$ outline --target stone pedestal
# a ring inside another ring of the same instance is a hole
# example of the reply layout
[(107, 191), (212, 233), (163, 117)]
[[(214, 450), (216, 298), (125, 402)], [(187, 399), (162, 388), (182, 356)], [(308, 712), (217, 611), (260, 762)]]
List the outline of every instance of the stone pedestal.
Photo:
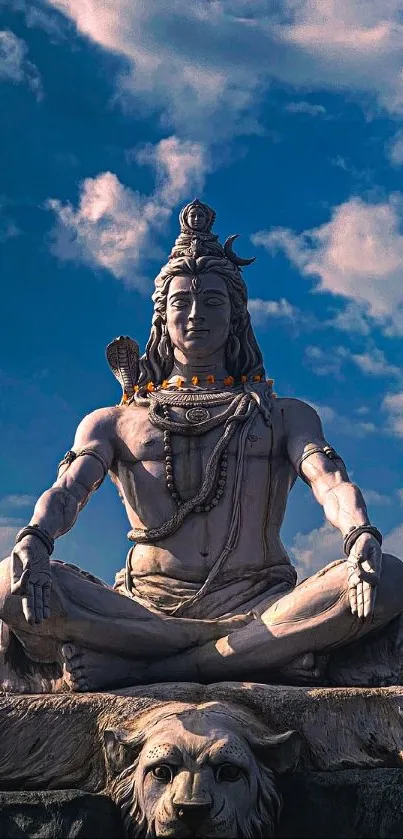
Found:
[(225, 708), (228, 708), (229, 731), (232, 710), (238, 708), (251, 717), (251, 731), (256, 720), (274, 734), (294, 730), (300, 735), (301, 749), (295, 772), (275, 775), (277, 787), (283, 798), (283, 811), (275, 833), (279, 838), (318, 837), (366, 837), (400, 837), (403, 833), (403, 688), (356, 689), (352, 688), (315, 689), (243, 683), (219, 683), (208, 686), (186, 683), (148, 686), (101, 694), (29, 695), (3, 695), (0, 700), (0, 836), (6, 839), (26, 836), (59, 839), (123, 838), (124, 831), (105, 749), (105, 730), (131, 730), (140, 743), (141, 727), (154, 709), (160, 709), (160, 720), (166, 710), (171, 716), (187, 707), (204, 708), (219, 707), (225, 725)]

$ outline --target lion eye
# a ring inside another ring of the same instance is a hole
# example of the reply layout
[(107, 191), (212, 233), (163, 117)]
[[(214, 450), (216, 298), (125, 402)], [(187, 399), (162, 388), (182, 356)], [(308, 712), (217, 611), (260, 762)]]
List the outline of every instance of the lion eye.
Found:
[(171, 767), (167, 764), (161, 764), (156, 766), (152, 770), (152, 774), (154, 778), (163, 783), (168, 783), (172, 782), (173, 778), (173, 772)]
[(219, 782), (230, 782), (237, 781), (241, 776), (241, 770), (238, 766), (234, 764), (227, 763), (221, 765), (217, 767), (215, 774), (216, 774), (216, 780)]

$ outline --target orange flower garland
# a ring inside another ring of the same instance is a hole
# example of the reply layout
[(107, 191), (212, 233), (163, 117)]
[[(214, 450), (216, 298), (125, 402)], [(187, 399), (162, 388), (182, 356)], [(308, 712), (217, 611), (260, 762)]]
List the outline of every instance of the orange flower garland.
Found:
[[(173, 381), (164, 379), (159, 387), (163, 389), (169, 388), (170, 384), (174, 384), (180, 388), (184, 387), (186, 383), (186, 379), (184, 377), (177, 375)], [(223, 379), (223, 385), (226, 387), (232, 387), (235, 383), (235, 378), (230, 375)], [(212, 374), (208, 374), (205, 379), (206, 383), (211, 385), (215, 383), (217, 378)], [(153, 392), (157, 387), (151, 380), (145, 385), (145, 389), (149, 392)], [(196, 386), (201, 384), (200, 377), (196, 375), (191, 378), (192, 385)], [(264, 378), (260, 375), (255, 375), (251, 378), (253, 382), (262, 382)], [(129, 396), (125, 391), (122, 397), (121, 404), (125, 404), (129, 400)], [(248, 376), (242, 375), (239, 381), (243, 384), (247, 383), (248, 379)], [(266, 380), (267, 384), (272, 386), (275, 380), (270, 378)], [(134, 386), (134, 393), (139, 392), (139, 385)], [(272, 393), (273, 397), (276, 397), (276, 393)]]

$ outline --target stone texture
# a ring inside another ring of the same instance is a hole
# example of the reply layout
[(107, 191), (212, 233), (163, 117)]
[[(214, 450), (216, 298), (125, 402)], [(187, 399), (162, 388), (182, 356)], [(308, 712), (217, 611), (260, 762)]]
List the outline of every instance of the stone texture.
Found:
[(302, 735), (303, 745), (299, 764), (301, 769), (332, 770), (347, 768), (403, 767), (403, 688), (312, 688), (271, 686), (247, 683), (219, 683), (208, 686), (191, 683), (173, 683), (141, 687), (110, 693), (49, 695), (5, 695), (0, 698), (0, 741), (2, 745), (2, 759), (0, 763), (0, 787), (33, 789), (38, 788), (80, 788), (92, 792), (101, 790), (105, 781), (105, 767), (100, 735), (105, 728), (124, 727), (125, 722), (133, 721), (143, 712), (167, 701), (184, 702), (230, 701), (246, 706), (265, 722), (275, 733), (295, 729)]
[(0, 792), (0, 836), (5, 839), (78, 839), (124, 839), (123, 827), (118, 810), (111, 800), (105, 796), (96, 796), (79, 791), (56, 791), (52, 792)]
[[(399, 839), (403, 834), (403, 771), (398, 769), (376, 769), (372, 770), (343, 770), (330, 773), (310, 772), (284, 776), (279, 783), (284, 803), (281, 819), (275, 835), (276, 839)], [(50, 791), (44, 792), (0, 792), (0, 836), (4, 839), (94, 839), (124, 839), (124, 830), (117, 808), (106, 796), (88, 794), (81, 791)]]
[[(227, 702), (250, 711), (273, 732), (297, 731), (302, 736), (302, 749), (296, 774), (276, 777), (284, 798), (284, 809), (278, 832), (279, 839), (350, 837), (366, 839), (392, 839), (403, 835), (403, 688), (314, 688), (271, 686), (248, 683), (219, 683), (208, 686), (189, 683), (172, 683), (128, 689), (111, 693), (21, 696), (3, 695), (0, 699), (0, 740), (2, 747), (0, 766), (0, 790), (26, 790), (19, 793), (3, 793), (0, 798), (0, 837), (72, 838), (89, 839), (106, 836), (119, 837), (122, 828), (113, 805), (104, 795), (112, 789), (103, 743), (104, 729), (141, 730), (144, 711), (168, 708), (179, 712), (191, 703)], [(111, 827), (113, 818), (118, 827)]]
[(282, 816), (276, 834), (276, 839), (400, 839), (403, 835), (403, 771), (398, 769), (375, 769), (366, 771), (360, 770), (347, 770), (328, 773), (321, 772), (301, 773), (285, 777), (280, 783), (284, 803)]

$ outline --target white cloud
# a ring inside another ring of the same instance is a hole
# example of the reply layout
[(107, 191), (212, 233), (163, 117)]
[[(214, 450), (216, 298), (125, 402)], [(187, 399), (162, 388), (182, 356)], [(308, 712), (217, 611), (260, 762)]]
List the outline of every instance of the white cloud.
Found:
[(399, 437), (403, 437), (403, 392), (399, 392), (397, 393), (388, 393), (384, 398), (382, 404), (382, 409), (388, 414), (388, 425), (391, 433)]
[(255, 244), (260, 244), (272, 252), (281, 248), (304, 276), (317, 278), (319, 282), (314, 291), (326, 292), (346, 298), (361, 307), (363, 311), (382, 326), (387, 334), (403, 333), (403, 287), (402, 282), (403, 236), (401, 232), (402, 198), (401, 194), (394, 194), (382, 203), (367, 203), (359, 198), (352, 198), (334, 209), (331, 220), (319, 227), (297, 234), (288, 229), (278, 228), (257, 233), (252, 237)]
[(9, 30), (0, 31), (0, 80), (16, 83), (24, 83), (29, 86), (39, 100), (42, 96), (42, 88), (39, 73), (35, 65), (27, 59), (28, 48), (24, 41)]
[(253, 318), (255, 324), (262, 323), (268, 318), (282, 319), (290, 321), (294, 323), (299, 322), (304, 318), (303, 313), (284, 298), (277, 300), (265, 300), (258, 298), (251, 298), (248, 302), (248, 308), (250, 313)]
[(385, 357), (385, 353), (377, 348), (373, 347), (369, 352), (360, 354), (351, 353), (350, 358), (359, 368), (365, 375), (387, 377), (401, 378), (402, 372), (399, 367), (390, 364)]
[(305, 577), (310, 576), (331, 562), (343, 557), (343, 547), (342, 538), (340, 532), (326, 521), (321, 527), (314, 529), (306, 534), (298, 532), (295, 536), (289, 550), (292, 561), (296, 566), (298, 571), (299, 581)]
[(373, 423), (346, 417), (340, 414), (330, 406), (315, 403), (307, 399), (306, 401), (316, 410), (324, 424), (334, 426), (338, 434), (353, 438), (362, 438), (375, 432), (378, 430)]
[(355, 180), (360, 181), (367, 183), (371, 181), (372, 177), (372, 172), (370, 168), (359, 169), (352, 163), (347, 159), (339, 155), (329, 161), (332, 165), (336, 166), (352, 176)]
[(394, 136), (390, 142), (387, 145), (386, 149), (388, 158), (392, 165), (397, 167), (403, 165), (403, 131), (401, 128)]
[[(290, 557), (298, 572), (299, 581), (304, 578), (312, 575), (328, 564), (344, 557), (341, 533), (326, 521), (323, 525), (307, 533), (297, 532), (289, 549)], [(403, 557), (403, 524), (399, 524), (384, 537), (382, 549), (385, 553), (391, 553), (401, 558)]]
[(301, 101), (289, 102), (285, 107), (285, 111), (296, 114), (305, 114), (311, 116), (316, 116), (320, 114), (322, 115), (326, 114), (326, 108), (322, 105), (316, 105), (306, 101), (300, 100)]
[(384, 537), (382, 548), (383, 552), (392, 554), (398, 557), (398, 558), (403, 559), (403, 523), (397, 526)]
[(283, 0), (272, 5), (259, 0), (251, 4), (240, 0), (184, 1), (105, 0), (101, 5), (95, 0), (48, 0), (48, 5), (60, 11), (76, 24), (78, 31), (108, 51), (122, 56), (127, 68), (118, 81), (120, 94), (140, 97), (146, 106), (163, 112), (163, 120), (183, 136), (214, 139), (257, 130), (255, 108), (263, 91), (267, 89), (274, 79), (301, 90), (344, 89), (369, 94), (394, 113), (403, 111), (403, 82), (401, 72), (401, 58), (403, 39), (399, 0), (364, 0)]
[(341, 368), (347, 356), (348, 358), (348, 351), (342, 346), (324, 350), (320, 347), (314, 345), (310, 345), (305, 348), (305, 358), (315, 374), (321, 376), (332, 376), (339, 380), (343, 378), (341, 375)]
[(204, 177), (209, 168), (208, 158), (201, 144), (185, 141), (181, 142), (176, 136), (161, 140), (155, 147), (149, 145), (137, 152), (137, 161), (155, 166), (157, 186), (153, 194), (148, 197), (123, 185), (114, 173), (104, 172), (93, 178), (86, 178), (82, 184), (77, 210), (69, 203), (64, 205), (57, 199), (48, 199), (47, 206), (56, 213), (57, 223), (51, 235), (53, 253), (62, 260), (82, 261), (95, 268), (100, 267), (130, 285), (143, 288), (144, 282), (140, 269), (143, 259), (161, 255), (154, 242), (151, 249), (150, 242), (163, 228), (171, 214), (173, 205), (190, 192), (203, 187)]
[(355, 353), (343, 346), (329, 347), (324, 348), (309, 344), (305, 349), (305, 357), (315, 374), (321, 376), (332, 375), (339, 379), (343, 378), (341, 374), (342, 367), (347, 361), (355, 364), (364, 375), (388, 378), (402, 379), (402, 372), (400, 368), (387, 362), (384, 352), (372, 345), (365, 353)]
[(368, 318), (362, 307), (354, 302), (349, 302), (345, 307), (336, 314), (329, 320), (324, 323), (327, 328), (327, 326), (354, 334), (369, 335), (371, 331), (371, 326)]
[(366, 504), (371, 505), (378, 507), (383, 506), (390, 506), (392, 502), (391, 497), (378, 492), (379, 491), (368, 489), (362, 489), (362, 493)]
[(23, 508), (28, 507), (33, 507), (37, 501), (36, 497), (31, 495), (25, 494), (11, 494), (0, 498), (0, 510), (10, 510)]
[(0, 560), (4, 558), (9, 555), (14, 545), (17, 533), (20, 528), (19, 526), (7, 525), (0, 525)]
[(3, 243), (9, 239), (18, 236), (20, 232), (16, 224), (12, 218), (8, 215), (7, 210), (7, 202), (4, 197), (0, 196), (0, 243)]
[(149, 144), (139, 150), (136, 156), (139, 163), (151, 165), (155, 168), (157, 180), (157, 191), (156, 196), (162, 203), (167, 205), (176, 204), (180, 199), (188, 194), (189, 190), (199, 191), (203, 190), (205, 175), (211, 170), (205, 147), (198, 142), (180, 141), (175, 135), (162, 140), (156, 145)]
[(403, 504), (403, 488), (397, 490), (396, 494), (398, 498), (400, 503)]

